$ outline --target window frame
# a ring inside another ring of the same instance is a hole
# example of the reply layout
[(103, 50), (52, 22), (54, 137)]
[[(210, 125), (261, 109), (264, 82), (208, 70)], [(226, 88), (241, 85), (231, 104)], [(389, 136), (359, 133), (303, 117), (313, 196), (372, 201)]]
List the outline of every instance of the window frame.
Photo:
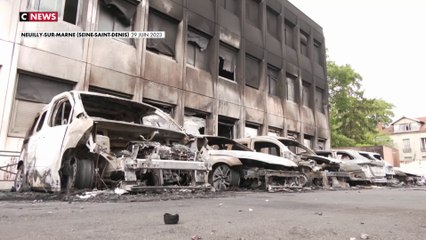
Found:
[[(78, 0), (54, 0), (56, 1), (50, 0), (29, 0), (27, 4), (27, 9), (29, 10), (33, 10), (41, 12), (49, 12), (51, 11), (58, 12), (58, 20), (69, 23), (74, 25), (79, 26), (81, 22), (82, 8), (82, 1)], [(65, 11), (67, 6), (67, 2), (71, 2), (72, 1), (77, 1), (77, 5), (75, 15), (75, 22), (72, 22), (64, 20), (64, 17), (66, 13)], [(44, 6), (40, 6), (41, 2), (47, 2), (55, 4), (55, 5), (56, 6), (51, 9), (45, 8), (39, 8)], [(38, 6), (35, 5), (38, 3)]]

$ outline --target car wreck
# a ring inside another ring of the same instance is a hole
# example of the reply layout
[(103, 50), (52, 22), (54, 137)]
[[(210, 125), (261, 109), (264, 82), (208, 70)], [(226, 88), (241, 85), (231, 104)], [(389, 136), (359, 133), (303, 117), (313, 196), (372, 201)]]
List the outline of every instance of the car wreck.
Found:
[(113, 187), (118, 186), (130, 191), (134, 191), (152, 187), (197, 187), (207, 183), (210, 166), (203, 155), (198, 152), (196, 141), (185, 133), (169, 116), (157, 108), (147, 104), (104, 94), (74, 91), (62, 93), (54, 97), (50, 103), (44, 107), (34, 121), (24, 140), (14, 187), (17, 192), (28, 188), (52, 192), (64, 191), (74, 188), (80, 189)]
[[(331, 154), (335, 158), (344, 162), (350, 163), (354, 163), (360, 166), (366, 177), (365, 181), (373, 183), (387, 183), (386, 175), (384, 167), (384, 162), (380, 160), (374, 159), (370, 159), (363, 156), (356, 150), (351, 150), (339, 149), (337, 150), (333, 150), (328, 152), (327, 154)], [(324, 154), (323, 150), (316, 153)]]
[(307, 182), (307, 176), (297, 170), (298, 165), (289, 159), (256, 152), (228, 138), (215, 136), (200, 136), (199, 139), (205, 142), (208, 157), (207, 161), (212, 166), (212, 170), (209, 175), (209, 181), (216, 190), (226, 190), (238, 187), (253, 189), (265, 189), (269, 191), (277, 191), (289, 188), (302, 188)]
[(236, 141), (258, 152), (262, 152), (290, 159), (298, 165), (298, 169), (308, 177), (308, 183), (315, 186), (323, 186), (327, 187), (331, 185), (336, 187), (346, 185), (346, 181), (357, 181), (361, 179), (366, 179), (361, 169), (354, 164), (347, 164), (335, 159), (324, 156), (317, 155), (313, 150), (292, 138), (275, 136), (257, 136), (255, 137), (237, 139)]

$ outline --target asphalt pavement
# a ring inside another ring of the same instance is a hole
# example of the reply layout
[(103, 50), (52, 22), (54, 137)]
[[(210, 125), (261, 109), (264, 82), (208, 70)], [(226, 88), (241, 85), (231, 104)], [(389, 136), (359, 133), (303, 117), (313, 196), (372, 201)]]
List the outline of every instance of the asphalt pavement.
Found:
[[(7, 198), (0, 198), (0, 239), (180, 239), (340, 239), (405, 239), (426, 239), (426, 188), (401, 188), (397, 189), (378, 188), (374, 189), (328, 191), (322, 190), (290, 193), (284, 192), (277, 193), (255, 192), (228, 192), (224, 194), (212, 194), (200, 198), (200, 194), (177, 197), (180, 193), (160, 194), (153, 198), (148, 198), (144, 195), (122, 198), (103, 198), (95, 201), (85, 200), (68, 202), (46, 195), (35, 197), (41, 199), (10, 198), (10, 192)], [(163, 219), (164, 213), (179, 214), (179, 223), (174, 225), (165, 225)]]

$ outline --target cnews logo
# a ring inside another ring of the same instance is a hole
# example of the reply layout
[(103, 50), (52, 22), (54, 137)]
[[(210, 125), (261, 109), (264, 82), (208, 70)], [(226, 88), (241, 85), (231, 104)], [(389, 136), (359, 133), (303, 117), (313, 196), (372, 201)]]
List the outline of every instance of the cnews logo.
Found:
[(57, 22), (58, 20), (58, 12), (20, 12), (19, 15), (19, 20), (22, 22), (32, 21), (37, 22)]

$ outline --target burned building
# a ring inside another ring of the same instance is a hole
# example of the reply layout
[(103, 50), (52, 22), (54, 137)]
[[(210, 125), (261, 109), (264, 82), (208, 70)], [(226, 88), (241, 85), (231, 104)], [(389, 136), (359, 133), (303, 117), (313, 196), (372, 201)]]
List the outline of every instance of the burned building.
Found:
[[(152, 104), (167, 112), (190, 132), (236, 138), (259, 135), (293, 136), (315, 148), (322, 148), (329, 143), (328, 108), (328, 93), (326, 77), (325, 43), (322, 28), (287, 0), (87, 0), (62, 0), (54, 1), (38, 0), (0, 1), (0, 115), (0, 151), (19, 152), (26, 131), (30, 126), (36, 113), (56, 94), (71, 89), (106, 93)], [(165, 31), (165, 38), (21, 38), (20, 32), (47, 32), (73, 31)], [(58, 11), (59, 22), (19, 22), (19, 11)]]

